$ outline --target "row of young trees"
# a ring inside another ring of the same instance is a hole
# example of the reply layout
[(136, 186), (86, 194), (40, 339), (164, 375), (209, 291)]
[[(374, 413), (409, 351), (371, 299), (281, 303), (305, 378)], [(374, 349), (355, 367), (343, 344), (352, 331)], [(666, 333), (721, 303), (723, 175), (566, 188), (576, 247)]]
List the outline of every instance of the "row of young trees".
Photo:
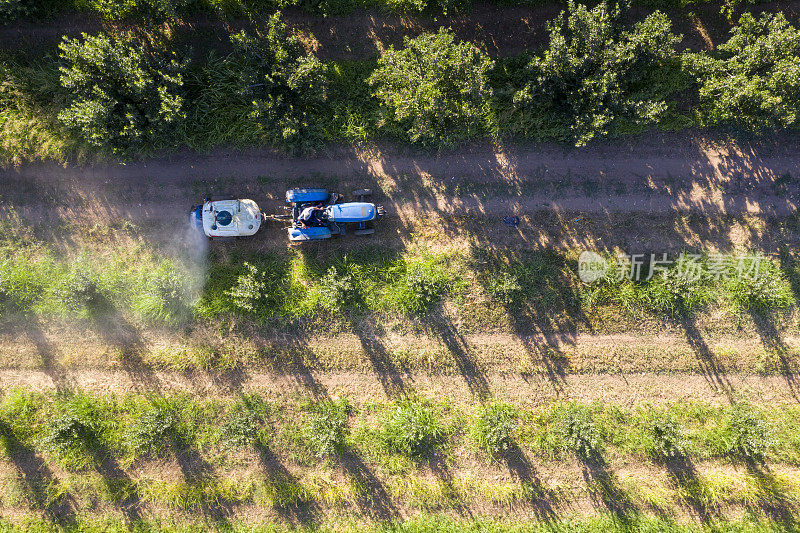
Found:
[[(689, 77), (697, 83), (696, 121), (705, 126), (734, 126), (751, 132), (800, 126), (800, 33), (782, 14), (744, 15), (729, 40), (714, 53), (676, 53), (679, 40), (665, 14), (656, 12), (629, 28), (621, 24), (621, 9), (602, 3), (593, 8), (570, 2), (567, 10), (549, 24), (550, 44), (540, 55), (531, 56), (499, 85), (491, 82), (498, 69), (494, 61), (473, 44), (457, 41), (448, 29), (405, 40), (403, 48), (385, 50), (367, 81), (380, 109), (379, 126), (424, 146), (449, 146), (458, 140), (483, 135), (509, 134), (533, 138), (554, 138), (582, 145), (594, 138), (616, 132), (639, 131), (664, 119), (675, 105), (671, 98), (682, 84), (675, 79)], [(85, 34), (79, 39), (64, 39), (60, 46), (62, 85), (69, 90), (73, 100), (59, 115), (60, 120), (94, 145), (122, 152), (156, 142), (186, 119), (196, 102), (183, 91), (187, 61), (164, 48), (128, 38)], [(267, 35), (260, 39), (243, 31), (232, 36), (233, 54), (225, 59), (234, 97), (246, 102), (246, 110), (265, 132), (266, 136), (291, 147), (305, 149), (320, 141), (317, 123), (326, 112), (328, 66), (305, 52), (276, 13), (269, 22)]]

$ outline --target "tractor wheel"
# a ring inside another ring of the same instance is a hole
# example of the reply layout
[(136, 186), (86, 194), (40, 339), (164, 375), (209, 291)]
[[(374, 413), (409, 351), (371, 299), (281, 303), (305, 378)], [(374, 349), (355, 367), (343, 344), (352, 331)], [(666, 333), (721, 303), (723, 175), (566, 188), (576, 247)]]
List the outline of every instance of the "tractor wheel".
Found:
[(360, 189), (353, 192), (353, 196), (358, 197), (363, 197), (369, 196), (373, 195), (371, 189)]
[(369, 228), (365, 229), (361, 229), (352, 231), (354, 235), (361, 236), (365, 236), (373, 234), (376, 230), (373, 228)]

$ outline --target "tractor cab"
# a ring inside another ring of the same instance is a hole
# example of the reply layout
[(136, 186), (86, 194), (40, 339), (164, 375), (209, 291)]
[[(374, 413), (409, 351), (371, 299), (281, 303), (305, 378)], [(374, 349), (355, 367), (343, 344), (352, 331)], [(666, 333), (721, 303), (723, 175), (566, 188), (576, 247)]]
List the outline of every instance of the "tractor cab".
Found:
[[(335, 235), (345, 235), (349, 228), (355, 235), (368, 235), (374, 233), (374, 222), (384, 216), (383, 208), (372, 203), (364, 201), (372, 192), (366, 188), (353, 193), (360, 201), (340, 203), (341, 196), (336, 193), (329, 193), (326, 189), (316, 188), (300, 188), (287, 191), (286, 196), (287, 203), (291, 204), (291, 213), (292, 225), (287, 229), (290, 242), (299, 242), (328, 239)], [(315, 215), (311, 222), (304, 222), (300, 220), (301, 213), (308, 207), (322, 208)]]

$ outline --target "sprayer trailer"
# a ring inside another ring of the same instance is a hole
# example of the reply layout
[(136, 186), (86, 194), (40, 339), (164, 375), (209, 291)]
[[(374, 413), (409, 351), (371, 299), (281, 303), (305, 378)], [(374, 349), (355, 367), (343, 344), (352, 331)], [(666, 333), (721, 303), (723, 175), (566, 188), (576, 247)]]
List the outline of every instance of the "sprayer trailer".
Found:
[(260, 209), (254, 200), (246, 199), (224, 199), (215, 201), (205, 200), (203, 204), (192, 207), (190, 217), (192, 224), (209, 238), (220, 237), (235, 237), (252, 236), (259, 230), (263, 217)]
[(291, 214), (274, 216), (273, 218), (290, 220), (291, 224), (287, 229), (289, 240), (294, 243), (328, 239), (335, 235), (344, 235), (349, 231), (356, 235), (369, 235), (375, 232), (374, 224), (384, 216), (384, 209), (367, 200), (372, 194), (370, 189), (361, 189), (353, 192), (353, 196), (358, 201), (348, 202), (341, 202), (341, 195), (321, 188), (296, 188), (286, 192), (286, 201)]

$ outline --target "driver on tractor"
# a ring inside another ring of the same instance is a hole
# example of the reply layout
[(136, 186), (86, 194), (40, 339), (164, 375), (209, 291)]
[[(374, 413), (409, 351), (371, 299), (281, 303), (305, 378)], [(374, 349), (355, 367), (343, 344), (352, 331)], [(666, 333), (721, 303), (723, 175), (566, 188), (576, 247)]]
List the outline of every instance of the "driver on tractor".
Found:
[(302, 225), (304, 229), (313, 226), (324, 226), (325, 224), (322, 219), (322, 215), (324, 211), (324, 207), (316, 206), (309, 206), (304, 208), (298, 217), (298, 220)]

